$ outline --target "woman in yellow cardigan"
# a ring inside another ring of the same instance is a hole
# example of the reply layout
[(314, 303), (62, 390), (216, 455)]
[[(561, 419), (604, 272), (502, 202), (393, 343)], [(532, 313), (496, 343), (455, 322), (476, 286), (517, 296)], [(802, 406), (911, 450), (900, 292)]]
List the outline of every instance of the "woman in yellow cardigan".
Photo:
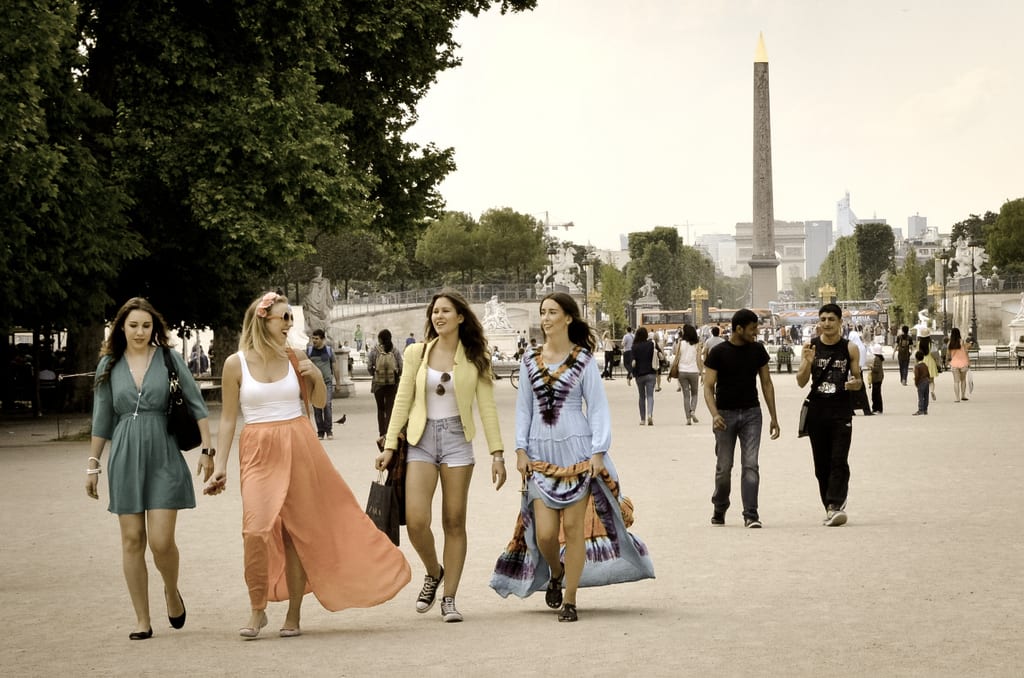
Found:
[[(426, 575), (416, 603), (417, 612), (425, 613), (433, 607), (439, 585), (444, 583), (440, 614), (444, 622), (459, 622), (463, 620), (454, 603), (467, 552), (466, 520), (468, 493), (474, 465), (472, 441), (475, 434), (472, 402), (476, 401), (491, 457), (492, 481), (499, 490), (506, 480), (503, 450), (494, 395), (490, 357), (482, 326), (462, 295), (448, 290), (435, 295), (428, 307), (424, 343), (413, 343), (405, 349), (403, 370), (382, 453), (376, 458), (376, 467), (384, 470), (396, 448), (398, 436), (404, 426), (409, 445), (406, 475), (406, 524), (410, 541), (424, 564)], [(439, 478), (442, 490), (443, 561), (439, 563), (431, 523), (431, 507)]]

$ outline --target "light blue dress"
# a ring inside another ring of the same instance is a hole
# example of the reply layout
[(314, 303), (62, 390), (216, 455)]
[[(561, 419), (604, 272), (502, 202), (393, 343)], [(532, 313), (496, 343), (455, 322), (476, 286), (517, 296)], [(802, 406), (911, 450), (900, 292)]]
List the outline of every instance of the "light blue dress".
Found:
[[(545, 366), (539, 348), (524, 355), (520, 368), (520, 382), (516, 415), (516, 448), (525, 450), (535, 468), (527, 484), (512, 540), (498, 559), (490, 584), (503, 598), (512, 593), (523, 598), (545, 587), (552, 571), (538, 551), (534, 529), (533, 503), (537, 498), (552, 509), (559, 510), (592, 496), (594, 511), (601, 524), (586, 540), (586, 559), (579, 586), (596, 586), (654, 577), (653, 564), (645, 544), (626, 529), (632, 521), (632, 504), (620, 494), (617, 473), (608, 452), (611, 444), (610, 412), (599, 370), (592, 353), (582, 347), (577, 347), (561, 362)], [(583, 468), (594, 454), (603, 452), (607, 474), (595, 479)]]
[[(168, 433), (166, 412), (168, 407), (169, 377), (159, 346), (144, 375), (141, 390), (137, 389), (124, 357), (114, 364), (109, 379), (99, 384), (99, 377), (107, 371), (112, 356), (102, 357), (96, 369), (97, 378), (93, 404), (92, 435), (111, 440), (106, 470), (110, 497), (108, 511), (117, 514), (136, 514), (152, 509), (177, 509), (194, 508), (196, 504), (192, 479), (188, 466), (172, 435)], [(198, 387), (181, 356), (172, 349), (171, 355), (189, 410), (197, 420), (208, 417), (208, 411)]]

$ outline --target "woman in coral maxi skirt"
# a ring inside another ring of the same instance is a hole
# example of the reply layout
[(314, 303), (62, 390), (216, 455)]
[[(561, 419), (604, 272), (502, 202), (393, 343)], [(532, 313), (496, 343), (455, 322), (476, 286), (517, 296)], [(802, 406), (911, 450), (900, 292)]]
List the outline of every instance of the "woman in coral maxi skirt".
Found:
[(253, 302), (245, 312), (239, 352), (226, 359), (222, 382), (223, 407), (218, 435), (220, 453), (215, 458), (214, 473), (203, 492), (216, 495), (226, 488), (226, 467), (240, 408), (245, 423), (238, 445), (243, 513), (244, 567), (252, 611), (247, 625), (238, 631), (244, 639), (256, 638), (267, 623), (267, 601), (290, 601), (280, 635), (284, 637), (300, 636), (300, 611), (303, 594), (312, 592), (326, 609), (336, 611), (352, 607), (371, 607), (393, 598), (409, 581), (412, 573), (404, 556), (364, 513), (351, 491), (328, 458), (302, 406), (308, 389), (313, 407), (323, 407), (327, 393), (321, 373), (303, 354), (300, 358), (287, 347), (286, 337), (294, 319), (286, 298), (271, 292)]

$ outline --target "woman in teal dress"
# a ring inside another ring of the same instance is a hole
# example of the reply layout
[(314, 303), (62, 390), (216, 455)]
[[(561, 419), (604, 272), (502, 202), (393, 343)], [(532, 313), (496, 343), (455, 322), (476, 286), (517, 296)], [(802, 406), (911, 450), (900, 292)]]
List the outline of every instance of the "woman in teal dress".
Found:
[(96, 373), (90, 454), (87, 464), (87, 495), (98, 500), (98, 479), (103, 449), (111, 442), (107, 468), (110, 512), (118, 516), (121, 534), (123, 569), (137, 620), (135, 628), (128, 636), (134, 641), (152, 637), (145, 551), (147, 542), (163, 582), (169, 623), (174, 629), (184, 626), (187, 611), (178, 587), (179, 555), (175, 540), (177, 510), (195, 507), (195, 495), (189, 469), (167, 425), (169, 378), (162, 352), (167, 351), (173, 363), (191, 414), (198, 420), (203, 448), (197, 472), (208, 479), (213, 469), (207, 408), (182, 356), (168, 348), (166, 323), (147, 299), (136, 297), (126, 302), (118, 312), (102, 350)]
[(594, 354), (595, 340), (571, 295), (555, 292), (542, 299), (540, 317), (546, 343), (525, 355), (521, 364), (516, 416), (517, 468), (524, 477), (524, 493), (512, 540), (498, 559), (490, 584), (503, 598), (511, 594), (524, 597), (545, 588), (546, 605), (559, 611), (558, 622), (576, 622), (576, 588), (654, 578), (653, 565), (645, 544), (626, 530), (632, 523), (632, 503), (620, 495), (617, 473), (607, 453), (611, 444), (610, 412)]

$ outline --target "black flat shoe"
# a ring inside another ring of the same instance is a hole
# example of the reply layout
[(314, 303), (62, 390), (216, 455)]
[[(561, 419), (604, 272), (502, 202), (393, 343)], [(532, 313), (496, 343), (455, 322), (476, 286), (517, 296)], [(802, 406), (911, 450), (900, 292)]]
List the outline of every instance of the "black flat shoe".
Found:
[(548, 607), (552, 609), (557, 609), (561, 607), (563, 598), (562, 589), (562, 580), (565, 574), (564, 565), (562, 571), (558, 578), (550, 578), (546, 589), (545, 600)]
[(178, 592), (178, 596), (183, 608), (181, 615), (174, 617), (168, 616), (170, 625), (175, 629), (181, 629), (185, 624), (187, 613), (183, 599), (179, 590)]
[(572, 604), (566, 603), (562, 608), (557, 618), (559, 622), (574, 622), (578, 621), (576, 605)]
[(129, 640), (141, 640), (150, 639), (153, 635), (152, 627), (144, 632), (133, 632), (129, 634)]

